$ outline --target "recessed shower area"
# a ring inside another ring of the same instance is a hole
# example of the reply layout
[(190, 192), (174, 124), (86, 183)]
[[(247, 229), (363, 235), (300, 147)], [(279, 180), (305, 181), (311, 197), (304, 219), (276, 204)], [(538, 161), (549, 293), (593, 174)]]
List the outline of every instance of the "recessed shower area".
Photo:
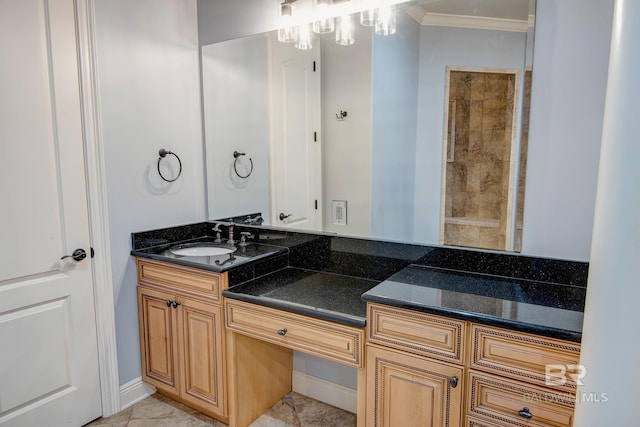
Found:
[(518, 141), (525, 139), (523, 135), (516, 135), (518, 107), (521, 73), (516, 70), (486, 70), (449, 67), (447, 71), (448, 91), (446, 110), (446, 125), (443, 170), (443, 214), (441, 220), (441, 244), (502, 250), (519, 250), (521, 231), (521, 207), (514, 207), (523, 200), (525, 166), (519, 152), (526, 153), (526, 147), (520, 147)]

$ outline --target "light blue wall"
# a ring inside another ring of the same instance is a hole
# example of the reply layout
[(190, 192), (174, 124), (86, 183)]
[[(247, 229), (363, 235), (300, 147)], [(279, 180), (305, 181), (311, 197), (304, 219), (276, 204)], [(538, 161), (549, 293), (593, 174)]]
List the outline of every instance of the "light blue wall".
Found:
[(371, 220), (371, 237), (405, 241), (413, 241), (414, 213), (414, 186), (418, 93), (420, 28), (419, 24), (402, 12), (398, 17), (398, 32), (392, 36), (374, 36), (372, 50), (372, 113)]
[(594, 212), (609, 56), (614, 0), (585, 1), (577, 0), (539, 0), (537, 4), (536, 28), (534, 52), (529, 143), (523, 230), (523, 254), (573, 259), (583, 261), (589, 261)]
[(440, 219), (442, 167), (444, 136), (445, 86), (447, 66), (502, 68), (523, 70), (526, 33), (520, 33), (445, 27), (423, 26), (421, 30), (420, 49), (420, 68), (416, 152), (415, 185), (415, 206), (414, 241), (426, 243), (438, 243), (440, 235)]
[[(217, 219), (261, 212), (266, 223), (270, 223), (268, 156), (267, 152), (269, 137), (267, 86), (267, 40), (265, 36), (259, 35), (202, 46), (201, 54), (204, 128), (208, 205), (208, 219)], [(253, 171), (249, 177), (242, 179), (234, 173), (234, 151), (243, 152), (247, 155), (239, 158), (237, 164), (240, 174), (246, 175), (250, 169), (249, 158), (253, 163)]]
[[(205, 220), (204, 168), (201, 131), (198, 39), (196, 25), (196, 0), (96, 0), (95, 5), (98, 79), (102, 137), (104, 144), (114, 297), (119, 376), (121, 386), (141, 376), (137, 312), (136, 273), (135, 264), (129, 253), (131, 249), (130, 232), (140, 231)], [(161, 180), (156, 170), (159, 148), (175, 151), (182, 159), (183, 171), (178, 180), (170, 184)]]

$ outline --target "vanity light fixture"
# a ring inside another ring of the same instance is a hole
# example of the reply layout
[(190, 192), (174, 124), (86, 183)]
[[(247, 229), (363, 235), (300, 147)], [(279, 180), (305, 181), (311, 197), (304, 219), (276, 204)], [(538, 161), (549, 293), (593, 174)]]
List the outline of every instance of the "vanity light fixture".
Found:
[[(340, 3), (349, 3), (353, 0), (284, 0), (280, 5), (280, 23), (278, 31), (278, 41), (286, 43), (294, 43), (296, 48), (303, 50), (313, 49), (313, 34), (328, 34), (336, 31), (335, 39), (337, 44), (346, 46), (355, 44), (355, 29), (352, 16), (346, 14), (348, 10), (352, 12), (360, 10), (360, 23), (365, 26), (373, 27), (375, 34), (383, 36), (396, 34), (396, 6), (397, 0), (361, 0), (345, 10)], [(293, 2), (301, 1), (302, 5), (300, 11), (305, 16), (294, 16)], [(345, 13), (337, 18), (333, 17), (341, 13)]]
[(293, 21), (293, 8), (292, 4), (297, 0), (285, 0), (280, 6), (280, 19), (278, 33), (278, 41), (285, 43), (294, 43), (298, 41), (298, 26)]
[(327, 34), (333, 32), (335, 29), (335, 23), (333, 17), (328, 17), (328, 10), (332, 3), (332, 0), (316, 0), (316, 8), (318, 16), (318, 19), (313, 22), (313, 32), (317, 34)]

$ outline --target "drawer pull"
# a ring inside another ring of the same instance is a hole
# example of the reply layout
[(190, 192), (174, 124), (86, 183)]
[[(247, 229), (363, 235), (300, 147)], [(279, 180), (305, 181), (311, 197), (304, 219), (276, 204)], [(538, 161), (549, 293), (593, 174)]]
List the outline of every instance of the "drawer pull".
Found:
[(531, 419), (533, 416), (527, 407), (525, 407), (519, 411), (518, 412), (519, 416), (523, 417), (521, 418)]
[(287, 331), (287, 329), (285, 328), (283, 329), (281, 329), (277, 331), (278, 334), (282, 336), (286, 335)]
[(458, 384), (458, 377), (454, 376), (450, 379), (450, 384), (452, 388), (456, 388)]

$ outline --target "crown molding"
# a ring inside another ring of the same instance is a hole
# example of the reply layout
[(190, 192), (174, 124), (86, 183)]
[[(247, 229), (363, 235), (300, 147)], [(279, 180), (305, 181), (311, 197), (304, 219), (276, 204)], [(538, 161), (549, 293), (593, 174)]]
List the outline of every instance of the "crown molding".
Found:
[(529, 20), (522, 20), (495, 18), (489, 17), (473, 16), (442, 14), (428, 13), (424, 13), (420, 22), (421, 25), (442, 26), (491, 30), (515, 32), (527, 32), (529, 25)]

